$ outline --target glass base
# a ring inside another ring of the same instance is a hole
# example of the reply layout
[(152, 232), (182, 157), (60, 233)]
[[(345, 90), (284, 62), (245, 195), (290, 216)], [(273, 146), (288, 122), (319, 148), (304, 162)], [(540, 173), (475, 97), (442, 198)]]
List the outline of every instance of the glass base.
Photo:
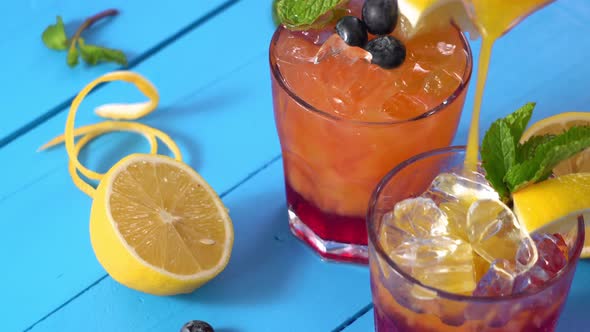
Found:
[(341, 262), (364, 264), (368, 264), (368, 249), (366, 245), (358, 245), (325, 240), (320, 237), (309, 228), (297, 215), (289, 206), (288, 211), (290, 228), (294, 235), (313, 248), (323, 259)]

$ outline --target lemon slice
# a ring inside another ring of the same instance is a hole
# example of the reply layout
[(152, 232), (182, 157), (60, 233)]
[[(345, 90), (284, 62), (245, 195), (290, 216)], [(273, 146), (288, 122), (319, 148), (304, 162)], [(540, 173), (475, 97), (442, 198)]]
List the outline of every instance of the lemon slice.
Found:
[[(526, 229), (530, 232), (541, 230), (546, 230), (559, 229), (561, 223), (570, 223), (579, 215), (583, 214), (586, 224), (589, 225), (590, 217), (590, 173), (573, 173), (549, 179), (539, 183), (532, 185), (513, 193), (514, 211), (520, 221), (525, 225)], [(583, 257), (588, 257), (590, 254), (590, 245), (589, 238), (587, 236), (583, 251)], [(586, 235), (590, 235), (588, 226), (586, 228)]]
[[(527, 140), (532, 136), (536, 136), (548, 134), (559, 134), (574, 126), (590, 126), (590, 112), (566, 112), (540, 120), (527, 129), (521, 139), (521, 143)], [(590, 149), (587, 149), (571, 158), (560, 163), (553, 169), (553, 173), (558, 176), (571, 173), (584, 172), (590, 173)]]
[(475, 39), (479, 37), (479, 33), (475, 26), (470, 19), (462, 0), (398, 0), (398, 6), (399, 10), (402, 15), (401, 28), (407, 36), (411, 36), (418, 33), (428, 31), (433, 27), (453, 22), (458, 25), (461, 30), (469, 33), (471, 38)]
[[(226, 208), (215, 192), (200, 175), (182, 161), (181, 153), (174, 141), (163, 132), (140, 123), (120, 121), (107, 121), (74, 129), (75, 114), (81, 102), (92, 89), (100, 83), (116, 80), (126, 81), (134, 84), (149, 98), (148, 102), (132, 104), (114, 104), (103, 106), (96, 111), (99, 115), (113, 119), (134, 119), (139, 118), (155, 110), (159, 99), (156, 89), (145, 78), (133, 72), (119, 71), (103, 75), (89, 84), (74, 98), (66, 123), (65, 133), (40, 147), (45, 149), (64, 142), (69, 156), (69, 171), (75, 184), (93, 199), (90, 221), (90, 238), (96, 257), (108, 273), (121, 284), (143, 292), (159, 295), (170, 295), (190, 292), (207, 282), (221, 272), (229, 262), (234, 236), (232, 223)], [(112, 131), (130, 131), (142, 134), (149, 140), (152, 154), (133, 154), (124, 158), (113, 166), (105, 175), (86, 168), (78, 159), (79, 151), (92, 139)], [(157, 154), (158, 139), (165, 143), (173, 154), (175, 159)], [(100, 182), (96, 190), (83, 180), (78, 173)], [(74, 142), (75, 136), (81, 136), (78, 142)]]

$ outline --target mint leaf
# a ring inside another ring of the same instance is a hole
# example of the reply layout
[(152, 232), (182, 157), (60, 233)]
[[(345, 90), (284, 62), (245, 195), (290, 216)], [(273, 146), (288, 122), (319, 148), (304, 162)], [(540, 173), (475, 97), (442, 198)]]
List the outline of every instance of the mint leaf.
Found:
[(78, 60), (79, 56), (78, 50), (76, 47), (76, 45), (72, 45), (68, 50), (66, 61), (69, 67), (74, 67), (78, 64)]
[(117, 9), (108, 9), (86, 19), (78, 28), (73, 36), (68, 40), (65, 31), (64, 25), (61, 17), (57, 15), (57, 23), (46, 28), (42, 35), (42, 39), (45, 45), (49, 48), (59, 50), (67, 50), (66, 62), (70, 67), (74, 67), (78, 64), (80, 53), (84, 61), (90, 65), (95, 65), (102, 62), (115, 62), (124, 65), (128, 64), (125, 54), (121, 51), (95, 45), (89, 45), (85, 43), (81, 36), (84, 31), (98, 21), (107, 17), (118, 15)]
[(67, 47), (67, 39), (64, 24), (62, 19), (59, 15), (56, 18), (56, 24), (50, 25), (43, 31), (42, 36), (42, 41), (48, 48), (56, 50), (65, 50)]
[(504, 120), (509, 127), (511, 131), (515, 146), (517, 146), (529, 122), (536, 104), (537, 103), (527, 103), (522, 107), (514, 112), (508, 115)]
[(521, 163), (525, 161), (534, 157), (534, 154), (538, 146), (547, 142), (555, 137), (555, 135), (544, 135), (542, 136), (534, 136), (530, 137), (527, 141), (522, 144), (517, 144), (517, 154), (516, 159), (517, 163)]
[(275, 27), (279, 26), (281, 24), (280, 20), (278, 16), (277, 9), (277, 3), (280, 1), (278, 0), (273, 0), (272, 3), (271, 7), (272, 17), (273, 25), (274, 23)]
[(504, 177), (510, 167), (515, 163), (516, 155), (516, 148), (510, 128), (504, 119), (499, 119), (493, 123), (485, 135), (482, 144), (481, 154), (482, 156), (482, 165), (486, 172), (486, 178), (502, 198), (508, 197), (508, 189), (504, 183)]
[(86, 63), (91, 65), (95, 65), (101, 62), (114, 62), (123, 65), (127, 65), (127, 59), (125, 55), (122, 51), (99, 46), (86, 44), (84, 40), (80, 39), (78, 44), (82, 58)]
[(553, 168), (562, 161), (571, 157), (584, 150), (590, 146), (590, 126), (580, 126), (570, 128), (565, 132), (550, 139), (543, 143), (538, 145), (532, 158), (513, 166), (507, 173), (504, 180), (511, 192), (516, 191), (531, 183), (544, 180), (550, 176)]
[(344, 0), (278, 0), (276, 4), (276, 12), (279, 19), (282, 24), (289, 28), (298, 28), (312, 25), (316, 20), (334, 8)]

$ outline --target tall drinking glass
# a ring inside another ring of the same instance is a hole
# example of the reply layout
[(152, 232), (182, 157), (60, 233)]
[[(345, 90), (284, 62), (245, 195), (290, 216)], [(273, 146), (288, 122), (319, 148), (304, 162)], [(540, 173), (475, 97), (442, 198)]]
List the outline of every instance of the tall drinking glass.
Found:
[(382, 225), (386, 214), (391, 211), (397, 203), (405, 199), (420, 196), (440, 172), (460, 172), (464, 163), (465, 151), (463, 147), (452, 147), (428, 152), (414, 157), (396, 167), (383, 178), (372, 197), (368, 213), (370, 271), (376, 331), (381, 332), (462, 331), (554, 331), (560, 314), (566, 300), (584, 242), (584, 224), (582, 216), (572, 217), (571, 221), (557, 231), (567, 244), (567, 264), (556, 275), (533, 290), (506, 296), (482, 297), (454, 294), (424, 284), (398, 264), (388, 248), (397, 244), (391, 243), (385, 244), (382, 237)]

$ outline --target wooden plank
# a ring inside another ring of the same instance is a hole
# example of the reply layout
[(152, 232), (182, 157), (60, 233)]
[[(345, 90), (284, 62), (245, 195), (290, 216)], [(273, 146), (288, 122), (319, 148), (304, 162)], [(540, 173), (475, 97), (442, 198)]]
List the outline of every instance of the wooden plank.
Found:
[(121, 286), (108, 277), (75, 299), (56, 313), (34, 327), (31, 331), (77, 331), (80, 326), (97, 331), (178, 331), (187, 320), (198, 319), (208, 321), (219, 331), (330, 331), (347, 318), (348, 314), (371, 299), (368, 284), (368, 270), (364, 267), (346, 264), (327, 263), (322, 261), (289, 232), (287, 221), (281, 160), (277, 160), (246, 183), (223, 198), (230, 211), (235, 227), (235, 241), (231, 259), (225, 271), (204, 287), (189, 295), (170, 297), (155, 297), (133, 291)]
[(71, 97), (91, 79), (101, 74), (119, 68), (117, 64), (104, 64), (93, 68), (82, 64), (71, 70), (65, 63), (65, 53), (47, 49), (41, 41), (41, 34), (48, 24), (54, 24), (56, 15), (62, 16), (70, 35), (85, 18), (108, 8), (118, 8), (121, 14), (108, 22), (99, 23), (89, 29), (85, 35), (88, 42), (121, 49), (127, 54), (131, 67), (156, 50), (161, 42), (186, 27), (213, 16), (226, 7), (217, 8), (225, 3), (230, 4), (237, 2), (232, 0), (193, 1), (187, 0), (178, 1), (173, 5), (163, 5), (161, 1), (119, 1), (115, 0), (99, 1), (51, 1), (3, 1), (0, 5), (0, 11), (6, 14), (3, 20), (3, 37), (0, 43), (3, 67), (0, 88), (3, 105), (0, 117), (0, 142), (6, 143), (5, 139), (11, 139), (10, 135), (48, 112), (56, 112), (59, 105)]

